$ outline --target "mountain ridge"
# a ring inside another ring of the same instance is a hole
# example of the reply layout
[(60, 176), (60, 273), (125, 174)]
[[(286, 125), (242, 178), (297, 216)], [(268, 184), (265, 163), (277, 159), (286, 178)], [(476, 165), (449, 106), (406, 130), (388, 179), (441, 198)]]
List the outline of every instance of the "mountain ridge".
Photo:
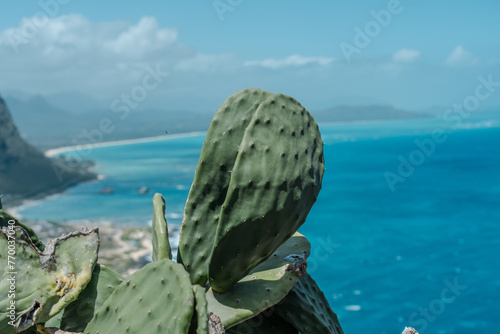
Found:
[(12, 206), (24, 199), (41, 197), (62, 191), (81, 182), (93, 179), (97, 176), (89, 171), (90, 163), (82, 163), (75, 167), (70, 165), (70, 161), (63, 158), (49, 158), (22, 138), (2, 97), (0, 97), (0, 194), (6, 195), (4, 203)]

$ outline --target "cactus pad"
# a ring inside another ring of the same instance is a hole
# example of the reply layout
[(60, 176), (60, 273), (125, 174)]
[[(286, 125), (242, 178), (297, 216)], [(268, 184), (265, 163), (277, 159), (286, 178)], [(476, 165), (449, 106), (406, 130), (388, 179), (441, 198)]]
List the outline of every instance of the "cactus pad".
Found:
[(344, 334), (336, 314), (334, 313), (324, 295), (310, 275), (307, 273), (301, 277), (296, 285), (279, 305), (275, 309), (276, 313), (295, 327), (302, 334), (312, 333), (317, 334)]
[(189, 278), (189, 274), (184, 270), (183, 266), (168, 259), (164, 259), (149, 264), (134, 273), (125, 281), (121, 283), (98, 311), (85, 329), (83, 334), (144, 333), (170, 333), (187, 334), (191, 321), (195, 304), (193, 290)]
[(209, 267), (210, 284), (214, 290), (221, 292), (228, 291), (238, 280), (264, 261), (303, 224), (320, 190), (324, 168), (323, 157), (323, 145), (317, 124), (307, 111), (294, 98), (281, 94), (276, 94), (261, 103), (245, 132), (232, 172), (228, 192), (221, 210), (215, 243)]
[[(97, 229), (71, 233), (52, 240), (47, 244), (44, 252), (40, 252), (31, 241), (26, 231), (17, 225), (10, 228), (2, 228), (0, 235), (0, 289), (1, 295), (7, 295), (10, 285), (7, 279), (13, 276), (9, 272), (15, 269), (16, 303), (15, 326), (9, 325), (7, 306), (12, 299), (6, 298), (0, 301), (0, 332), (6, 334), (27, 329), (38, 323), (43, 323), (59, 313), (62, 309), (75, 300), (88, 283), (97, 258), (99, 243)], [(8, 249), (13, 245), (15, 249), (15, 263), (13, 269), (8, 266)]]
[(165, 218), (165, 200), (161, 194), (158, 193), (153, 196), (153, 204), (154, 210), (152, 222), (153, 230), (153, 252), (152, 257), (153, 261), (158, 261), (167, 258), (172, 260), (172, 254), (168, 236), (168, 229), (167, 222)]
[(57, 316), (48, 321), (45, 325), (47, 327), (56, 327), (69, 332), (82, 332), (93, 317), (96, 311), (100, 308), (113, 292), (118, 285), (123, 282), (123, 278), (115, 272), (104, 265), (96, 264), (94, 271), (92, 273), (92, 278), (84, 290), (80, 294), (76, 300), (70, 304)]
[(299, 332), (290, 324), (281, 318), (276, 314), (272, 308), (271, 308), (252, 318), (227, 330), (225, 334), (245, 334), (249, 333), (256, 334), (299, 334)]
[(204, 285), (208, 279), (208, 265), (214, 243), (214, 239), (219, 219), (221, 206), (225, 200), (233, 168), (244, 133), (260, 103), (273, 94), (259, 89), (246, 89), (237, 92), (230, 96), (217, 110), (207, 133), (185, 209), (184, 218), (182, 223), (179, 247), (178, 261), (183, 264), (190, 274), (193, 283)]
[(207, 292), (208, 310), (219, 316), (225, 328), (229, 328), (255, 316), (270, 307), (274, 305), (284, 298), (305, 271), (307, 266), (306, 261), (310, 251), (310, 244), (304, 236), (297, 232), (292, 237), (280, 247), (276, 251), (268, 260), (258, 266), (248, 275), (242, 279), (229, 291), (223, 294), (218, 293), (210, 289)]
[(198, 285), (193, 285), (193, 290), (195, 298), (195, 314), (192, 319), (192, 321), (189, 332), (191, 334), (208, 334), (209, 329), (208, 328), (208, 321), (207, 302), (205, 294), (205, 288)]
[(21, 227), (26, 231), (32, 242), (40, 251), (44, 251), (45, 247), (45, 246), (41, 241), (36, 234), (32, 229), (15, 218), (0, 208), (0, 228), (10, 226), (9, 222), (13, 222), (15, 226), (19, 226)]

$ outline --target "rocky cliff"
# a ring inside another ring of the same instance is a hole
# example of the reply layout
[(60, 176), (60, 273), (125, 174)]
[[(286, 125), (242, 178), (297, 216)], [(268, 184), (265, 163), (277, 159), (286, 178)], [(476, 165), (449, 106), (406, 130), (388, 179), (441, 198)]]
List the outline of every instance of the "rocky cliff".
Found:
[(20, 135), (13, 121), (10, 113), (3, 99), (0, 96), (0, 193), (5, 196), (4, 204), (9, 205), (17, 204), (21, 199), (38, 197), (62, 191), (67, 188), (80, 182), (93, 179), (95, 175), (89, 171), (89, 164), (81, 164), (76, 168), (70, 168), (67, 161), (59, 158), (54, 159), (48, 158), (42, 153), (25, 141)]

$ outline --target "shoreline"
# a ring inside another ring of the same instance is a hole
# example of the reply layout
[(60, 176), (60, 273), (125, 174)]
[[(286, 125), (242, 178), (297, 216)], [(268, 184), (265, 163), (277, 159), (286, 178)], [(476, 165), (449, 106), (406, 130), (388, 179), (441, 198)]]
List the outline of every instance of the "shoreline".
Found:
[[(152, 142), (173, 139), (191, 137), (206, 134), (206, 131), (190, 131), (192, 132), (187, 132), (169, 135), (169, 134), (157, 136), (131, 139), (127, 139), (107, 141), (96, 143), (74, 145), (64, 146), (47, 150), (44, 154), (48, 157), (53, 157), (66, 152), (85, 149), (92, 148), (97, 148), (117, 146)], [(411, 119), (384, 119), (362, 120), (328, 121), (318, 122), (318, 126), (323, 126), (340, 125), (382, 123), (389, 122), (406, 121), (419, 120), (418, 119)], [(434, 118), (433, 116), (428, 118)]]
[(144, 143), (174, 139), (181, 138), (192, 137), (200, 135), (207, 133), (203, 131), (194, 131), (190, 132), (168, 135), (168, 134), (159, 136), (147, 137), (132, 139), (127, 139), (110, 141), (106, 141), (98, 143), (94, 143), (66, 146), (50, 149), (44, 152), (46, 157), (53, 157), (66, 152), (71, 151), (75, 151), (84, 149), (93, 148), (97, 148), (118, 146), (134, 144)]
[[(192, 131), (175, 134), (168, 134), (157, 136), (129, 139), (107, 141), (91, 144), (93, 143), (85, 144), (64, 146), (50, 149), (44, 152), (44, 155), (49, 158), (55, 157), (64, 153), (78, 150), (118, 146), (139, 144), (173, 139), (193, 137), (206, 134), (206, 131)], [(7, 205), (11, 211), (16, 213), (25, 206), (53, 196), (58, 196), (64, 193), (66, 190), (54, 192), (50, 191), (33, 198), (17, 198), (12, 206)], [(334, 121), (318, 122), (319, 126), (337, 126), (357, 124), (373, 124), (398, 121), (402, 121), (397, 119), (376, 119), (374, 120), (340, 121)], [(96, 179), (85, 181), (83, 182), (94, 182), (98, 180), (101, 180), (106, 176), (98, 174)], [(411, 120), (403, 120), (407, 122)]]
[(70, 188), (86, 183), (97, 182), (103, 179), (103, 175), (99, 174), (98, 173), (97, 178), (90, 180), (84, 181), (76, 184), (64, 190), (56, 192), (47, 192), (40, 194), (36, 197), (24, 198), (17, 199), (14, 201), (14, 205), (10, 206), (8, 202), (4, 203), (4, 207), (8, 212), (14, 216), (20, 219), (24, 219), (23, 218), (19, 211), (27, 207), (40, 201), (49, 199), (56, 198), (62, 195)]

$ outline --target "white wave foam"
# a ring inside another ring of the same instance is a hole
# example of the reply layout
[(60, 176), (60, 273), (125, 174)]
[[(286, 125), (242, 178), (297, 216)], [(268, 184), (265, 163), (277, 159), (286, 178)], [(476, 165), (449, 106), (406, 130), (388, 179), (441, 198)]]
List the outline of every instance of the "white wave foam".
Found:
[(489, 128), (496, 127), (500, 126), (500, 123), (492, 120), (487, 121), (480, 122), (474, 123), (464, 123), (457, 126), (456, 127), (456, 128), (461, 129), (474, 129)]

